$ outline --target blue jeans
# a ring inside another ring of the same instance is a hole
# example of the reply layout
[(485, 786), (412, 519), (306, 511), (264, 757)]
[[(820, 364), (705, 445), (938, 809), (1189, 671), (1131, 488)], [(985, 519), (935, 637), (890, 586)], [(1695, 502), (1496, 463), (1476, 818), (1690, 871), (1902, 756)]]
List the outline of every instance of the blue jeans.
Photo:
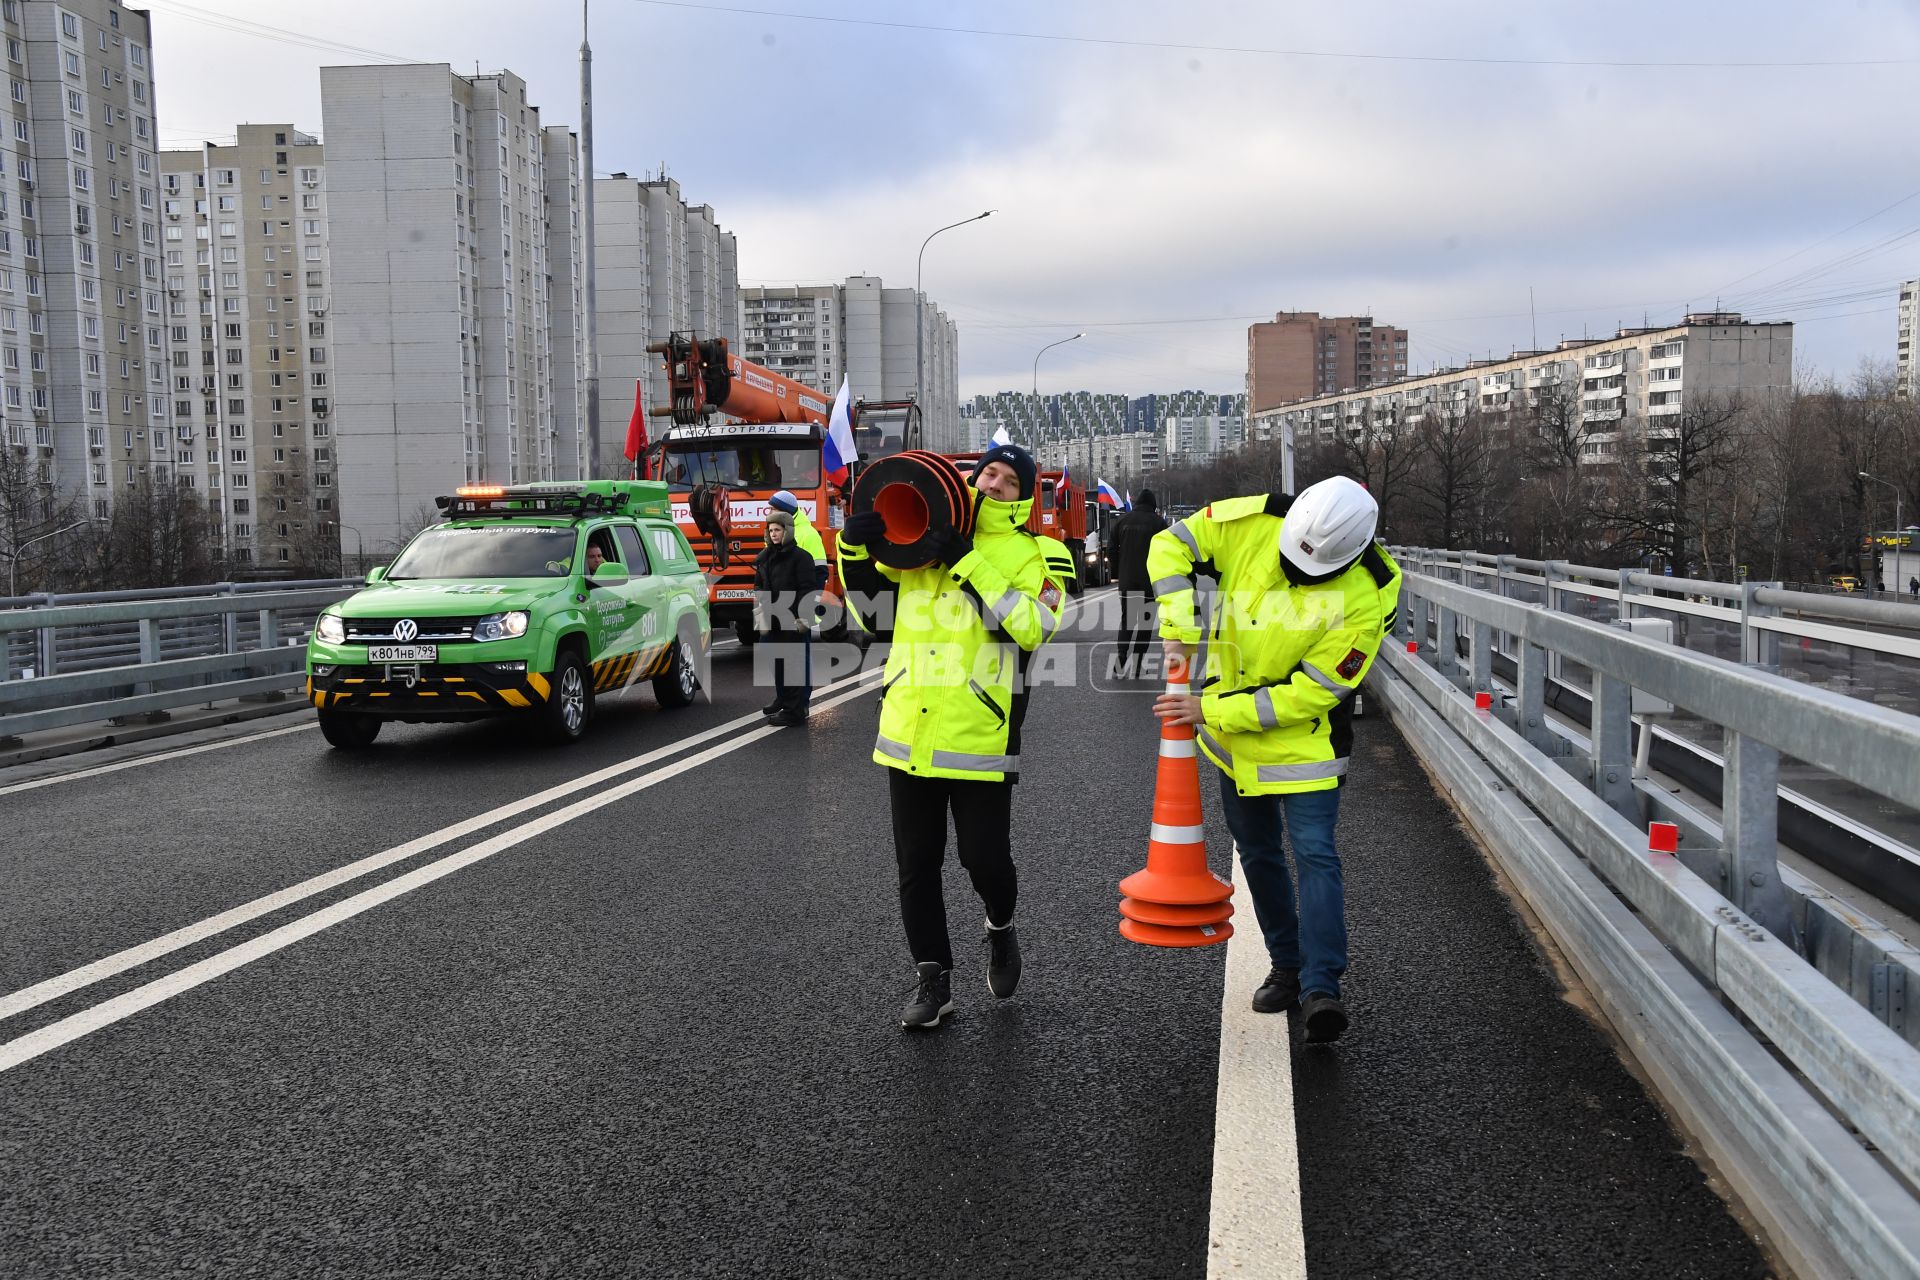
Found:
[[(1340, 979), (1348, 965), (1342, 870), (1334, 840), (1340, 789), (1278, 795), (1239, 796), (1230, 775), (1221, 772), (1222, 809), (1229, 829), (1238, 847), (1246, 881), (1273, 966), (1299, 969), (1300, 991), (1340, 995)], [(1298, 904), (1283, 849), (1283, 819), (1299, 874)]]

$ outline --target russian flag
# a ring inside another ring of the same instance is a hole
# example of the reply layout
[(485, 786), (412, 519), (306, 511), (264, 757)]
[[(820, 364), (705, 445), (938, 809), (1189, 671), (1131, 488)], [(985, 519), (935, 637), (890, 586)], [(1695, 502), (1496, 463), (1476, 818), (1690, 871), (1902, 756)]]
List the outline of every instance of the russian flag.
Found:
[(1005, 425), (1001, 423), (990, 437), (990, 447), (1012, 443), (1012, 439)]
[(1060, 485), (1063, 489), (1071, 484), (1071, 476), (1070, 469), (1067, 463), (1063, 459), (1062, 466), (1062, 477)]
[(1126, 494), (1121, 508), (1126, 511), (1131, 512), (1133, 508), (1130, 490)]
[(843, 382), (833, 404), (823, 450), (825, 469), (830, 482), (844, 486), (850, 473), (850, 465), (857, 460), (857, 449), (850, 420), (850, 387), (847, 375), (843, 375)]
[(1121, 504), (1120, 496), (1109, 483), (1103, 480), (1099, 480), (1096, 485), (1095, 496), (1098, 503), (1118, 508)]

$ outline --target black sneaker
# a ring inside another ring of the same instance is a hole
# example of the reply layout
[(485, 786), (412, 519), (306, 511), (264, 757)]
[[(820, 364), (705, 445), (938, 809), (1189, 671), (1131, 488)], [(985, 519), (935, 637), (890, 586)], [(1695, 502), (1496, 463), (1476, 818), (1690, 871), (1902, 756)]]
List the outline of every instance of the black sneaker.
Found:
[(781, 709), (770, 715), (767, 722), (771, 725), (785, 727), (793, 727), (804, 726), (807, 722), (807, 714), (788, 709)]
[(902, 1026), (906, 1028), (937, 1028), (942, 1018), (953, 1010), (950, 985), (950, 971), (936, 962), (924, 962), (916, 965), (918, 982), (914, 995), (902, 1014)]
[(1262, 1014), (1282, 1012), (1294, 1005), (1298, 1001), (1300, 994), (1297, 968), (1274, 965), (1271, 969), (1266, 979), (1256, 990), (1252, 998), (1252, 1010)]
[(1341, 1000), (1337, 996), (1324, 992), (1307, 993), (1302, 1003), (1302, 1011), (1305, 1028), (1305, 1043), (1330, 1043), (1337, 1040), (1348, 1027), (1349, 1020)]
[(782, 699), (777, 699), (762, 708), (762, 714), (769, 717), (773, 716), (782, 710), (784, 703)]
[(989, 989), (996, 998), (1005, 999), (1014, 995), (1022, 970), (1021, 954), (1015, 928), (1011, 924), (1002, 929), (987, 928), (986, 933), (989, 949), (987, 976)]

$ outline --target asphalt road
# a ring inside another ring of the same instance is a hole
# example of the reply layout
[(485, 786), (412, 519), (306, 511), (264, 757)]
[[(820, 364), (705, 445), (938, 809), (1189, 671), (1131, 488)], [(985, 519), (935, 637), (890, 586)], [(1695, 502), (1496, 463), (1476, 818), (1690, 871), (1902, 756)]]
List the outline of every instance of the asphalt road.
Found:
[[(1115, 882), (1143, 862), (1154, 762), (1147, 689), (1044, 688), (1034, 695), (1015, 810), (1027, 975), (1014, 1001), (986, 994), (977, 910), (956, 865), (948, 869), (959, 1013), (940, 1033), (904, 1034), (896, 1022), (913, 977), (898, 923), (871, 693), (847, 693), (803, 731), (740, 728), (509, 815), (498, 807), (586, 778), (758, 710), (748, 654), (722, 651), (712, 703), (663, 714), (643, 692), (569, 750), (536, 746), (509, 724), (390, 728), (364, 756), (335, 754), (309, 729), (62, 783), (0, 794), (10, 834), (0, 868), (0, 1271), (28, 1277), (217, 1275), (1196, 1276), (1206, 1272), (1215, 1107), (1222, 954), (1141, 949), (1116, 936)], [(1293, 1051), (1309, 1268), (1313, 1275), (1757, 1275), (1759, 1258), (1599, 1030), (1573, 1007), (1387, 722), (1359, 723), (1360, 773), (1343, 818), (1354, 914), (1353, 1033), (1336, 1048)], [(69, 990), (62, 974), (411, 842), (416, 851)], [(1217, 869), (1229, 846), (1208, 798)]]

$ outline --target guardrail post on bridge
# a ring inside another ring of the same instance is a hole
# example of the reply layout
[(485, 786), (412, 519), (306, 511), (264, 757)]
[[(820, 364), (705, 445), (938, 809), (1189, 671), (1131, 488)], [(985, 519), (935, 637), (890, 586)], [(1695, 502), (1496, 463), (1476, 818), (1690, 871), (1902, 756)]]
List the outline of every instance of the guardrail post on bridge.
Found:
[[(1592, 671), (1592, 716), (1590, 750), (1593, 772), (1593, 789), (1602, 800), (1637, 826), (1643, 821), (1633, 780), (1632, 713), (1632, 685), (1596, 668)], [(1626, 623), (1616, 621), (1615, 626), (1626, 631)]]
[(1727, 729), (1725, 735), (1722, 792), (1723, 827), (1722, 892), (1756, 922), (1798, 952), (1799, 942), (1777, 862), (1780, 752), (1775, 747)]
[(1747, 581), (1741, 584), (1740, 613), (1741, 659), (1743, 663), (1754, 666), (1776, 675), (1781, 674), (1780, 633), (1751, 626), (1750, 619), (1757, 617), (1778, 617), (1781, 613), (1779, 606), (1762, 604), (1755, 595), (1761, 589), (1782, 590), (1784, 585), (1779, 582), (1758, 583)]

